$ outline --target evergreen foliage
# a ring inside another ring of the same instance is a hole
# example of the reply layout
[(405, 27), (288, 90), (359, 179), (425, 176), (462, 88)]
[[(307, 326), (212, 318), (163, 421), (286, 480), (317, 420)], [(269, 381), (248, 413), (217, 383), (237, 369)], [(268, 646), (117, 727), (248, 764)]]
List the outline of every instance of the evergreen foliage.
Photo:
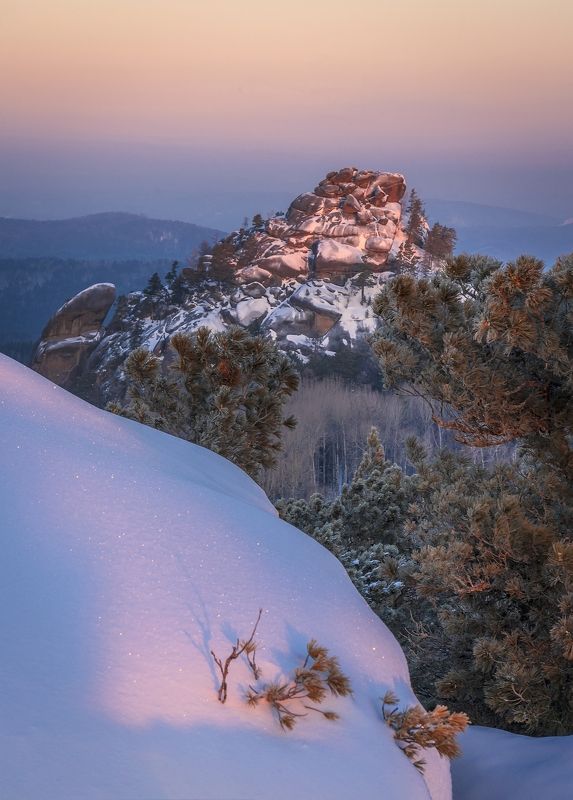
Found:
[[(328, 649), (319, 645), (313, 638), (307, 645), (307, 652), (304, 662), (293, 671), (293, 676), (286, 680), (277, 680), (258, 686), (250, 686), (246, 695), (247, 701), (252, 708), (264, 701), (268, 703), (275, 715), (283, 731), (292, 730), (298, 719), (307, 716), (309, 711), (315, 711), (331, 722), (339, 719), (339, 715), (335, 712), (318, 708), (329, 694), (335, 697), (352, 695), (351, 681), (341, 670), (338, 659), (330, 655)], [(257, 681), (260, 677), (260, 672), (254, 676)]]
[(470, 714), (472, 721), (537, 735), (573, 732), (573, 493), (571, 481), (571, 425), (573, 256), (563, 258), (547, 273), (539, 261), (526, 256), (505, 267), (489, 258), (462, 256), (450, 261), (444, 273), (425, 280), (402, 274), (389, 283), (374, 304), (383, 321), (375, 342), (386, 384), (423, 398), (432, 408), (435, 423), (454, 432), (460, 442), (477, 448), (513, 441), (522, 447), (515, 461), (484, 467), (459, 452), (444, 451), (431, 459), (415, 440), (408, 442), (409, 459), (415, 474), (407, 475), (387, 463), (373, 435), (359, 471), (337, 500), (327, 503), (320, 497), (277, 504), (281, 514), (329, 546), (339, 556), (359, 590), (397, 635), (408, 657), (414, 686), (428, 706), (446, 699)]
[(182, 272), (176, 275), (170, 285), (170, 298), (171, 302), (178, 305), (182, 305), (185, 301), (190, 293), (191, 289), (191, 284), (189, 278), (190, 273), (193, 274), (190, 270), (186, 270), (184, 275)]
[(337, 347), (334, 355), (326, 355), (321, 352), (309, 354), (305, 363), (300, 363), (299, 370), (302, 376), (311, 376), (317, 378), (339, 377), (344, 383), (354, 387), (368, 385), (376, 389), (382, 389), (382, 380), (378, 364), (370, 346), (364, 339), (358, 339), (351, 347), (341, 342)]
[(398, 264), (402, 271), (414, 271), (420, 259), (414, 246), (411, 240), (408, 239), (402, 243), (398, 249), (397, 258)]
[(167, 287), (171, 290), (173, 289), (173, 285), (178, 273), (179, 262), (176, 260), (172, 262), (170, 270), (165, 274), (165, 280)]
[(374, 350), (378, 356), (387, 386), (401, 386), (431, 402), (437, 424), (454, 431), (459, 442), (473, 446), (485, 447), (519, 439), (534, 456), (550, 462), (564, 476), (570, 476), (573, 463), (569, 441), (573, 423), (573, 342), (571, 336), (573, 285), (573, 255), (559, 260), (551, 270), (545, 272), (541, 261), (524, 255), (503, 269), (500, 263), (486, 257), (462, 255), (449, 261), (442, 275), (417, 281), (409, 275), (401, 275), (389, 282), (375, 301), (374, 308), (383, 322), (375, 337)]
[(262, 468), (272, 467), (280, 447), (283, 427), (294, 427), (296, 421), (291, 417), (283, 418), (282, 412), (285, 401), (298, 388), (298, 376), (289, 360), (266, 338), (252, 336), (240, 328), (231, 328), (221, 333), (214, 333), (203, 326), (193, 335), (176, 333), (170, 341), (174, 361), (166, 371), (160, 358), (141, 348), (131, 353), (124, 365), (129, 382), (128, 403), (125, 407), (111, 406), (110, 410), (211, 449), (237, 464), (254, 478)]
[[(431, 461), (419, 447), (410, 448), (417, 473), (416, 497), (409, 509), (404, 535), (413, 551), (413, 559), (397, 569), (397, 577), (412, 586), (419, 601), (432, 604), (426, 616), (425, 640), (414, 641), (410, 654), (417, 673), (428, 670), (436, 680), (434, 699), (450, 699), (469, 713), (473, 721), (535, 734), (560, 734), (573, 732), (573, 541), (571, 537), (573, 514), (570, 492), (563, 496), (551, 487), (553, 472), (541, 463), (532, 468), (522, 462), (485, 469), (456, 454), (445, 452)], [(405, 638), (418, 636), (415, 628), (403, 620)]]
[(435, 748), (441, 756), (452, 759), (460, 755), (461, 751), (455, 736), (463, 732), (469, 723), (467, 715), (463, 713), (450, 712), (446, 706), (440, 705), (428, 712), (422, 706), (414, 706), (399, 711), (397, 696), (388, 691), (383, 698), (382, 707), (383, 719), (393, 731), (395, 739), (404, 753), (422, 774), (426, 763), (418, 757), (420, 749)]
[[(338, 499), (327, 503), (317, 494), (309, 500), (278, 501), (279, 514), (327, 546), (341, 561), (357, 588), (398, 638), (406, 654), (417, 695), (430, 707), (445, 700), (468, 713), (474, 722), (535, 734), (557, 734), (573, 731), (573, 670), (571, 617), (573, 577), (573, 545), (567, 535), (573, 521), (568, 500), (547, 502), (545, 485), (539, 487), (520, 463), (484, 468), (462, 454), (445, 451), (431, 459), (414, 439), (407, 443), (415, 473), (410, 476), (385, 461), (373, 434), (358, 474)], [(362, 514), (365, 523), (357, 530)]]
[[(416, 548), (404, 534), (409, 508), (415, 497), (417, 488), (417, 476), (410, 476), (386, 458), (376, 430), (372, 429), (360, 464), (349, 484), (344, 487), (339, 497), (329, 501), (319, 494), (312, 495), (308, 501), (302, 499), (278, 500), (276, 506), (281, 518), (306, 532), (330, 550), (341, 561), (354, 584), (370, 605), (399, 638), (409, 656), (409, 642), (403, 634), (410, 626), (412, 608), (420, 604), (410, 586), (410, 575), (416, 568), (410, 552)], [(432, 608), (426, 600), (422, 602), (428, 616), (433, 616)], [(417, 660), (409, 660), (413, 678), (415, 680)], [(432, 697), (431, 691), (425, 694)]]
[(457, 236), (455, 229), (440, 224), (437, 222), (429, 229), (424, 245), (426, 266), (432, 268), (436, 261), (440, 262), (452, 257), (456, 242)]
[(227, 237), (213, 246), (210, 256), (203, 256), (203, 264), (208, 265), (207, 272), (207, 276), (216, 280), (224, 284), (234, 284), (235, 264), (234, 260), (235, 254), (235, 246), (232, 237)]
[(408, 204), (406, 208), (406, 212), (408, 219), (406, 226), (407, 238), (408, 242), (421, 246), (423, 245), (425, 236), (425, 211), (423, 203), (415, 189), (411, 189)]
[(153, 298), (159, 296), (164, 288), (160, 277), (158, 273), (154, 272), (151, 276), (149, 280), (147, 285), (143, 291), (144, 295), (148, 297)]
[(375, 543), (393, 544), (400, 529), (411, 493), (411, 479), (396, 465), (387, 461), (376, 430), (372, 428), (364, 455), (350, 483), (344, 486), (340, 496), (329, 502), (317, 493), (308, 500), (279, 500), (276, 505), (282, 518), (305, 531), (334, 551), (341, 560), (348, 561), (344, 556), (345, 551), (358, 545), (363, 549)]
[(417, 281), (403, 274), (388, 284), (374, 304), (383, 321), (374, 345), (387, 383), (421, 395), (431, 404), (436, 424), (453, 431), (460, 442), (479, 447), (517, 440), (523, 447), (517, 463), (484, 470), (465, 461), (460, 455), (444, 454), (432, 464), (414, 448), (411, 456), (419, 474), (416, 501), (409, 509), (406, 530), (413, 546), (421, 547), (413, 556), (417, 567), (413, 575), (417, 595), (433, 599), (439, 625), (436, 652), (446, 650), (450, 666), (437, 682), (437, 696), (455, 698), (482, 717), (514, 729), (538, 733), (562, 733), (573, 729), (573, 508), (571, 439), (573, 418), (573, 342), (571, 336), (573, 285), (573, 257), (562, 258), (546, 273), (541, 262), (525, 255), (504, 268), (496, 261), (479, 257), (461, 256), (450, 261), (443, 275)]

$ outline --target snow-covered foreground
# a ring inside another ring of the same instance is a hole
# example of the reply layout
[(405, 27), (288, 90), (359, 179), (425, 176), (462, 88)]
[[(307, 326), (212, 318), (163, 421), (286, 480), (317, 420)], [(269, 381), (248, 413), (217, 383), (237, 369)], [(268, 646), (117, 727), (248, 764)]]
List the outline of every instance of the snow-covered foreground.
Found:
[[(279, 520), (262, 491), (236, 467), (210, 452), (91, 407), (0, 354), (0, 797), (7, 800), (184, 800), (260, 800), (383, 798), (387, 800), (448, 799), (450, 795), (449, 763), (430, 751), (425, 781), (398, 748), (380, 717), (380, 695), (391, 688), (405, 705), (414, 702), (404, 657), (395, 640), (362, 600), (335, 559), (312, 539)], [(324, 704), (342, 715), (338, 722), (328, 722), (316, 713), (301, 720), (292, 733), (283, 733), (267, 707), (249, 708), (242, 697), (250, 676), (244, 661), (232, 665), (228, 704), (217, 702), (218, 680), (209, 650), (226, 656), (235, 638), (249, 635), (260, 606), (264, 611), (257, 637), (261, 647), (258, 658), (266, 679), (286, 674), (299, 663), (312, 636), (338, 656), (356, 695)]]
[(470, 729), (459, 738), (464, 754), (452, 764), (454, 800), (568, 800), (573, 797), (573, 736), (534, 738), (512, 734), (499, 730), (476, 727)]

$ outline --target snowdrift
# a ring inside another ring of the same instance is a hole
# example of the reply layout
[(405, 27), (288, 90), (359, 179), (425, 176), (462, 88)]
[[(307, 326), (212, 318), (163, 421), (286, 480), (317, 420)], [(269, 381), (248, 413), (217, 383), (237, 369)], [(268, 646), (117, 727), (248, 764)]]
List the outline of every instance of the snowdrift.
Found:
[(514, 797), (523, 800), (569, 800), (573, 795), (573, 736), (535, 738), (514, 734), (501, 730), (479, 727), (471, 727), (459, 739), (464, 754), (453, 762), (452, 771), (455, 800), (509, 800)]
[[(387, 800), (450, 799), (449, 763), (431, 750), (424, 779), (398, 748), (380, 717), (380, 696), (391, 688), (405, 705), (415, 702), (403, 654), (392, 635), (367, 607), (336, 560), (316, 542), (280, 520), (262, 491), (240, 470), (213, 453), (92, 407), (0, 354), (0, 797), (15, 800), (151, 800), (239, 800), (383, 797)], [(324, 704), (341, 715), (336, 723), (314, 713), (301, 720), (292, 733), (283, 733), (266, 705), (251, 710), (243, 699), (250, 677), (246, 663), (233, 663), (227, 704), (217, 702), (218, 679), (210, 651), (227, 656), (236, 637), (248, 637), (260, 607), (265, 609), (258, 629), (259, 663), (268, 681), (297, 667), (312, 636), (332, 651), (351, 680), (356, 695)]]

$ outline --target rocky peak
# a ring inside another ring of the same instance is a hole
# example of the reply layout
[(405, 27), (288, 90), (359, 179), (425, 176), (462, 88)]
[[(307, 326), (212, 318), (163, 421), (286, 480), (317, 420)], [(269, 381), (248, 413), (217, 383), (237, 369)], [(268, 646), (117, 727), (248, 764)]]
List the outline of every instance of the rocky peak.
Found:
[(227, 241), (234, 246), (234, 253), (229, 254), (229, 261), (235, 270), (235, 280), (240, 284), (256, 281), (265, 285), (273, 285), (292, 278), (299, 280), (345, 278), (362, 271), (379, 272), (387, 269), (405, 237), (402, 225), (402, 199), (406, 191), (405, 178), (400, 174), (345, 167), (338, 171), (329, 172), (313, 191), (301, 194), (292, 202), (286, 214), (269, 218), (260, 229), (252, 229), (234, 234)]
[[(140, 292), (121, 298), (107, 332), (100, 328), (113, 297), (109, 295), (96, 321), (88, 322), (88, 307), (101, 289), (92, 286), (58, 311), (46, 329), (36, 355), (35, 368), (55, 381), (76, 390), (86, 386), (96, 389), (101, 403), (121, 398), (125, 391), (123, 364), (129, 352), (139, 345), (168, 360), (169, 342), (175, 331), (191, 333), (203, 325), (220, 332), (232, 324), (268, 334), (283, 352), (291, 353), (303, 362), (320, 353), (330, 357), (343, 347), (352, 347), (375, 330), (379, 322), (370, 305), (385, 281), (400, 269), (399, 248), (407, 240), (402, 203), (407, 188), (403, 175), (348, 167), (328, 174), (313, 191), (300, 194), (291, 204), (287, 212), (235, 232), (221, 241), (203, 259), (201, 269), (183, 268), (181, 292), (166, 286), (154, 293)], [(425, 254), (419, 245), (408, 242), (418, 258)], [(81, 310), (80, 321), (73, 322), (76, 308)]]

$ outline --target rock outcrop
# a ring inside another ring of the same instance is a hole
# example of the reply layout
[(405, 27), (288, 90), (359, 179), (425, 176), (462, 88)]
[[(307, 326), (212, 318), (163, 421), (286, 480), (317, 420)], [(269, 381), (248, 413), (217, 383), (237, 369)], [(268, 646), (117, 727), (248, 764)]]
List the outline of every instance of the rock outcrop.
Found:
[[(384, 282), (400, 269), (399, 247), (407, 238), (401, 205), (407, 186), (401, 174), (345, 168), (328, 174), (313, 191), (301, 194), (292, 203), (287, 212), (227, 236), (202, 260), (199, 271), (185, 267), (180, 274), (188, 289), (177, 294), (165, 287), (153, 295), (136, 292), (120, 299), (113, 319), (104, 335), (100, 326), (114, 297), (99, 286), (89, 288), (60, 309), (46, 328), (33, 366), (44, 375), (99, 403), (121, 399), (125, 392), (124, 360), (139, 345), (160, 356), (167, 355), (169, 342), (175, 332), (191, 333), (203, 325), (220, 332), (232, 324), (269, 334), (283, 352), (289, 352), (304, 362), (316, 354), (334, 355), (343, 346), (351, 347), (375, 330), (379, 322), (370, 305)], [(93, 299), (101, 303), (99, 315), (86, 315)], [(418, 258), (424, 256), (424, 250), (412, 244)]]
[(260, 282), (266, 285), (273, 285), (292, 278), (299, 280), (314, 278), (329, 280), (348, 276), (361, 271), (380, 272), (389, 264), (405, 237), (402, 225), (402, 202), (406, 189), (405, 179), (401, 174), (371, 171), (348, 167), (328, 174), (313, 191), (301, 194), (291, 204), (285, 216), (277, 215), (264, 222), (260, 229), (239, 232), (229, 237), (236, 250), (231, 258), (238, 283)]
[[(104, 337), (90, 355), (85, 367), (84, 382), (96, 387), (100, 404), (123, 398), (125, 391), (124, 360), (134, 348), (141, 346), (161, 357), (168, 356), (170, 339), (175, 332), (192, 333), (202, 326), (221, 332), (231, 324), (267, 333), (283, 352), (291, 353), (303, 363), (316, 354), (334, 355), (341, 347), (352, 347), (377, 329), (378, 319), (372, 310), (371, 303), (383, 284), (393, 273), (385, 271), (331, 282), (318, 279), (302, 281), (292, 279), (277, 286), (263, 287), (259, 282), (237, 287), (224, 294), (215, 282), (208, 280), (195, 288), (190, 298), (181, 305), (165, 305), (160, 313), (149, 313), (149, 299), (136, 292), (123, 299)], [(157, 299), (159, 310), (164, 300)]]
[(58, 385), (69, 386), (81, 372), (90, 354), (100, 342), (105, 333), (102, 324), (115, 299), (116, 290), (114, 285), (109, 283), (101, 283), (93, 285), (77, 294), (57, 310), (44, 329), (33, 359), (32, 368)]

